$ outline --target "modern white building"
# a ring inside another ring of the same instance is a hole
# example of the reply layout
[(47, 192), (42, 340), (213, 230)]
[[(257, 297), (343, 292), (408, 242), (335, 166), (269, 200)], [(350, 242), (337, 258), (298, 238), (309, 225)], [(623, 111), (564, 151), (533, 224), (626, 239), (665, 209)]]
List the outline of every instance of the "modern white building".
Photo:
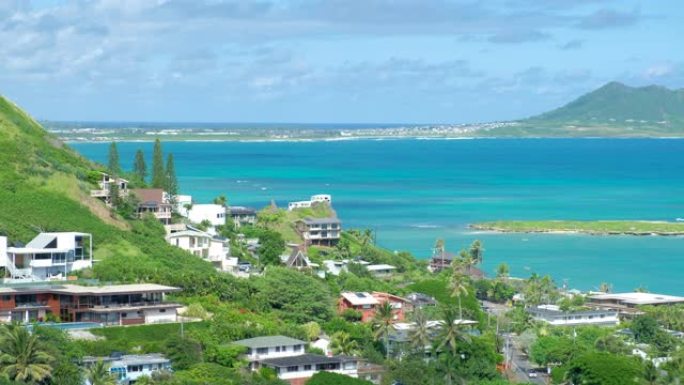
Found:
[[(145, 376), (150, 377), (155, 373), (161, 371), (172, 371), (170, 360), (160, 354), (126, 355), (116, 354), (108, 357), (95, 357), (87, 356), (83, 358), (83, 364), (87, 367), (91, 366), (100, 361), (105, 362), (109, 367), (109, 371), (116, 377), (118, 384), (125, 385), (133, 384), (141, 377)], [(87, 380), (86, 385), (92, 385)]]
[(225, 271), (233, 270), (230, 266), (233, 262), (230, 258), (230, 247), (228, 239), (212, 235), (206, 232), (189, 227), (184, 230), (172, 232), (166, 236), (167, 242), (172, 245), (178, 247), (191, 253), (196, 256), (206, 260), (212, 262), (218, 270)]
[(684, 297), (675, 296), (652, 293), (638, 292), (629, 292), (625, 293), (609, 293), (592, 295), (588, 296), (588, 306), (601, 309), (615, 310), (623, 314), (632, 314), (640, 312), (638, 307), (647, 305), (656, 306), (665, 306), (679, 304), (684, 304)]
[(73, 232), (57, 232), (53, 233), (41, 233), (24, 246), (9, 247), (7, 237), (0, 236), (0, 267), (5, 268), (5, 282), (60, 280), (66, 280), (68, 275), (72, 272), (92, 267), (92, 235), (87, 233)]
[(336, 245), (339, 241), (341, 234), (341, 221), (335, 217), (331, 217), (327, 218), (306, 218), (297, 222), (296, 226), (304, 241), (308, 244), (332, 246)]
[(345, 259), (341, 260), (324, 260), (323, 264), (327, 272), (338, 277), (341, 272), (347, 272), (349, 264), (359, 264), (363, 266), (366, 266), (370, 264), (369, 262), (361, 260), (354, 260)]
[(312, 205), (319, 203), (325, 203), (329, 205), (332, 204), (332, 199), (331, 195), (327, 194), (318, 194), (310, 197), (310, 200), (306, 201), (294, 201), (288, 203), (288, 211), (291, 211), (295, 209), (308, 208), (312, 207)]
[(216, 204), (193, 204), (191, 208), (188, 212), (187, 217), (193, 223), (199, 224), (205, 221), (210, 223), (212, 227), (218, 226), (222, 226), (226, 224), (226, 217), (227, 211), (225, 206)]
[(191, 207), (193, 203), (191, 195), (176, 195), (174, 201), (175, 199), (176, 207), (176, 212), (180, 215), (186, 217), (187, 217), (188, 213), (188, 207)]
[(533, 319), (554, 326), (579, 326), (586, 325), (609, 326), (616, 326), (619, 322), (618, 311), (604, 310), (570, 311), (561, 311), (558, 305), (539, 305), (539, 306), (526, 309)]

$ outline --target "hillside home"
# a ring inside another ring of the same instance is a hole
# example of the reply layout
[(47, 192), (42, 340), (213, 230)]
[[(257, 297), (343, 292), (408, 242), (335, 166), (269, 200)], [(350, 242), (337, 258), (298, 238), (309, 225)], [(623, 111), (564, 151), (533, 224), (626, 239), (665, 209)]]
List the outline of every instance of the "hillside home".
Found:
[[(85, 356), (82, 360), (83, 365), (87, 368), (101, 361), (107, 364), (109, 372), (115, 376), (118, 384), (125, 385), (133, 384), (142, 376), (150, 377), (157, 372), (164, 371), (171, 371), (171, 361), (161, 354), (156, 354), (133, 355), (128, 355), (114, 354), (108, 357), (99, 357)], [(85, 385), (92, 385), (87, 380)]]
[(540, 305), (538, 306), (525, 309), (534, 320), (542, 322), (552, 326), (579, 326), (586, 325), (609, 326), (616, 326), (619, 322), (618, 311), (604, 310), (574, 311), (561, 311), (558, 305)]
[(365, 267), (371, 275), (376, 278), (388, 278), (395, 272), (397, 268), (395, 266), (386, 264), (370, 264)]
[(161, 189), (134, 189), (130, 192), (135, 195), (139, 201), (137, 210), (138, 216), (142, 218), (145, 214), (152, 214), (161, 222), (166, 225), (170, 223), (172, 216), (173, 207), (170, 200), (169, 194)]
[(361, 313), (361, 322), (369, 322), (374, 318), (377, 307), (383, 303), (389, 301), (393, 309), (393, 321), (400, 322), (405, 319), (407, 309), (410, 305), (409, 301), (401, 297), (387, 293), (377, 292), (370, 293), (366, 292), (342, 292), (338, 304), (338, 311), (341, 313), (348, 309), (352, 309)]
[(209, 223), (211, 227), (222, 226), (226, 224), (226, 213), (227, 211), (225, 206), (216, 204), (194, 204), (188, 212), (187, 217), (191, 222), (198, 224), (205, 222)]
[(333, 260), (324, 260), (323, 263), (326, 270), (329, 273), (336, 276), (343, 272), (348, 272), (348, 268), (350, 264), (358, 264), (364, 266), (370, 265), (370, 263), (366, 261), (360, 259), (360, 257), (356, 257), (359, 259), (349, 260), (351, 259)]
[(436, 250), (433, 254), (430, 260), (430, 263), (428, 267), (429, 270), (434, 273), (437, 273), (442, 270), (451, 268), (452, 261), (458, 257), (454, 254), (443, 250)]
[(238, 228), (244, 225), (254, 225), (257, 219), (256, 210), (252, 208), (240, 206), (231, 206), (229, 210), (231, 218), (236, 228)]
[(284, 336), (263, 336), (236, 341), (232, 344), (243, 346), (247, 348), (244, 357), (249, 363), (249, 367), (254, 370), (258, 369), (260, 361), (266, 359), (289, 357), (305, 354), (306, 342), (296, 339)]
[(125, 325), (167, 322), (175, 322), (179, 304), (165, 302), (165, 294), (180, 291), (178, 288), (153, 284), (141, 284), (98, 286), (65, 285), (45, 285), (6, 287), (0, 287), (0, 322), (33, 322), (46, 320), (49, 315), (57, 316), (64, 322), (94, 322), (106, 325)]
[(225, 271), (229, 269), (228, 265), (230, 264), (229, 258), (230, 252), (230, 248), (228, 239), (217, 236), (213, 236), (206, 232), (195, 229), (188, 226), (185, 230), (172, 232), (165, 237), (166, 241), (170, 244), (187, 251), (198, 257), (211, 262), (218, 270)]
[(341, 231), (341, 221), (333, 216), (328, 218), (308, 218), (298, 221), (296, 225), (298, 231), (307, 245), (311, 244), (316, 245), (334, 246), (339, 242)]
[(278, 358), (265, 359), (260, 362), (261, 366), (273, 369), (277, 374), (279, 379), (286, 381), (291, 385), (305, 385), (308, 380), (315, 374), (321, 371), (326, 371), (346, 375), (354, 378), (358, 378), (358, 358), (349, 356), (327, 356), (315, 354), (303, 354), (301, 355)]
[(106, 173), (100, 172), (102, 178), (98, 181), (99, 189), (90, 191), (90, 196), (103, 200), (107, 205), (111, 205), (112, 200), (111, 193), (111, 185), (116, 184), (118, 188), (118, 193), (119, 197), (124, 197), (128, 196), (129, 191), (128, 186), (129, 181), (125, 179), (121, 178), (114, 178)]
[(176, 195), (174, 200), (176, 205), (176, 212), (183, 217), (187, 217), (189, 208), (193, 205), (192, 195)]
[(54, 233), (40, 233), (26, 245), (8, 247), (8, 238), (0, 235), (0, 267), (4, 267), (5, 275), (5, 282), (37, 281), (56, 280), (65, 280), (72, 272), (92, 267), (92, 235), (87, 233), (71, 232), (58, 232)]
[[(412, 322), (398, 322), (393, 324), (393, 327), (388, 336), (388, 348), (391, 353), (398, 349), (400, 350), (410, 343), (410, 338), (412, 331), (416, 328), (416, 324)], [(428, 333), (435, 339), (439, 334), (441, 328), (444, 324), (444, 321), (440, 320), (431, 320), (426, 322)], [(477, 321), (462, 319), (454, 320), (454, 323), (462, 327), (462, 329), (467, 329), (477, 324)], [(432, 348), (431, 344), (425, 346), (426, 352)]]
[(410, 303), (410, 307), (413, 309), (421, 309), (429, 307), (434, 307), (438, 304), (434, 297), (421, 293), (414, 292), (407, 295), (405, 297)]

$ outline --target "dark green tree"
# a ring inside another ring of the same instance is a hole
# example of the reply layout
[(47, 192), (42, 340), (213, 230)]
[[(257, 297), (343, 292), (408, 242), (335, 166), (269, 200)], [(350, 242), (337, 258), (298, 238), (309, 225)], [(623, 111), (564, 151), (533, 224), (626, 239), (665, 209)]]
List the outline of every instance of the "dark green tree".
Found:
[(173, 154), (169, 154), (167, 158), (166, 169), (166, 182), (165, 189), (172, 197), (178, 194), (178, 183), (174, 163), (174, 159)]
[(175, 336), (167, 341), (166, 346), (168, 357), (172, 360), (174, 370), (184, 370), (189, 368), (193, 365), (202, 362), (202, 348), (199, 342), (189, 338), (183, 338), (179, 336)]
[(117, 176), (121, 174), (121, 170), (119, 156), (117, 146), (115, 142), (112, 142), (109, 147), (108, 164), (108, 173), (113, 176)]
[(152, 179), (151, 183), (153, 188), (165, 188), (166, 186), (167, 179), (164, 167), (163, 153), (161, 143), (159, 139), (156, 139), (154, 144), (152, 164)]
[(140, 183), (144, 183), (147, 176), (147, 168), (143, 151), (140, 149), (138, 149), (135, 155), (133, 172), (136, 177)]
[(566, 373), (567, 380), (574, 384), (591, 385), (635, 385), (640, 384), (643, 377), (643, 370), (638, 358), (615, 355), (608, 353), (589, 353), (578, 357), (571, 362)]

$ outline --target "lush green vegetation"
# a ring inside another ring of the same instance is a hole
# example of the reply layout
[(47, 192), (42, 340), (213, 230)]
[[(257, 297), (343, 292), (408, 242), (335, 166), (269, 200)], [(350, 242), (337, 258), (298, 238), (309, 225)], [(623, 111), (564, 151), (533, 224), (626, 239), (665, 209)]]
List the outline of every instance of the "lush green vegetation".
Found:
[(352, 378), (348, 376), (327, 372), (319, 372), (314, 375), (311, 379), (306, 382), (307, 385), (370, 385), (373, 383), (358, 379)]
[(480, 223), (469, 226), (474, 229), (504, 232), (570, 232), (585, 233), (599, 235), (616, 235), (620, 234), (633, 235), (650, 235), (654, 234), (663, 235), (680, 235), (684, 234), (684, 223), (672, 222), (644, 221), (566, 221), (547, 220), (543, 221), (499, 221)]

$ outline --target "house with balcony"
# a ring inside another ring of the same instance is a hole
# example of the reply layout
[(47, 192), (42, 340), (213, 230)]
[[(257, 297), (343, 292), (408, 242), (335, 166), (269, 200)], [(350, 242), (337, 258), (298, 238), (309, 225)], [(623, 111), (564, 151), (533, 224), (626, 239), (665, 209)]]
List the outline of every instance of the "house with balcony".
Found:
[(534, 320), (542, 322), (552, 326), (580, 326), (585, 325), (608, 326), (615, 326), (619, 324), (618, 312), (614, 310), (591, 310), (569, 311), (562, 311), (558, 305), (541, 305), (525, 309)]
[(111, 190), (111, 185), (117, 185), (118, 189), (118, 193), (119, 197), (124, 197), (128, 196), (129, 192), (128, 187), (129, 181), (125, 179), (121, 178), (115, 178), (104, 172), (100, 172), (101, 178), (98, 182), (99, 189), (95, 189), (90, 191), (90, 196), (103, 200), (107, 205), (111, 205), (112, 201)]
[(327, 218), (306, 218), (297, 222), (296, 225), (297, 230), (307, 245), (313, 245), (334, 246), (339, 242), (341, 234), (341, 221), (335, 217), (331, 217)]
[(238, 228), (244, 225), (254, 225), (257, 219), (256, 210), (252, 208), (241, 206), (231, 206), (229, 209), (231, 218), (236, 228)]
[[(107, 364), (109, 372), (116, 378), (118, 384), (123, 385), (128, 385), (133, 384), (142, 377), (149, 377), (158, 372), (172, 370), (171, 361), (163, 355), (157, 353), (137, 355), (124, 355), (115, 353), (107, 357), (100, 357), (84, 356), (81, 363), (87, 368), (101, 361)], [(85, 385), (92, 385), (87, 380)]]
[(148, 214), (152, 214), (161, 222), (165, 225), (170, 224), (172, 216), (173, 208), (169, 194), (161, 189), (155, 188), (151, 188), (149, 189), (132, 189), (131, 192), (138, 200), (138, 204), (137, 213), (140, 218)]
[(227, 271), (230, 269), (229, 264), (230, 246), (227, 238), (212, 235), (206, 232), (187, 226), (181, 231), (171, 231), (165, 238), (168, 243), (187, 251), (198, 257), (211, 262), (219, 271)]
[(177, 310), (182, 305), (164, 300), (167, 294), (180, 291), (178, 288), (154, 284), (139, 284), (96, 286), (86, 286), (67, 284), (41, 284), (32, 286), (21, 285), (0, 287), (0, 322), (18, 322), (23, 323), (43, 321), (50, 315), (58, 317), (64, 322), (92, 322), (104, 325), (128, 325), (173, 322), (177, 321)]
[(248, 361), (250, 370), (257, 370), (262, 367), (272, 368), (277, 374), (279, 378), (286, 381), (292, 385), (304, 385), (307, 380), (319, 371), (331, 371), (357, 377), (358, 359), (353, 357), (339, 356), (335, 357), (305, 353), (306, 342), (284, 336), (265, 336), (236, 341), (232, 343), (247, 348), (244, 356)]
[(25, 245), (8, 246), (8, 238), (0, 235), (0, 267), (4, 268), (5, 274), (4, 281), (7, 283), (44, 281), (51, 280), (65, 280), (73, 272), (92, 267), (92, 235), (87, 233), (73, 232), (54, 232), (50, 233), (41, 233)]

